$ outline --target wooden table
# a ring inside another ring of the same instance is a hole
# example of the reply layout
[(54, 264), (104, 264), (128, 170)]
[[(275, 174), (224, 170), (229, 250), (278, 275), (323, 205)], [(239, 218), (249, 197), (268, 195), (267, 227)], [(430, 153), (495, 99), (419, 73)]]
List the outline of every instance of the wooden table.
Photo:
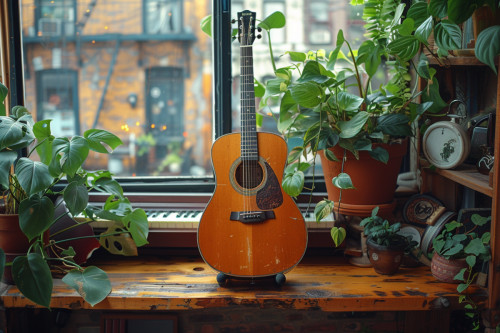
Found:
[[(184, 310), (230, 306), (243, 304), (256, 306), (261, 308), (306, 309), (316, 309), (326, 311), (409, 311), (459, 307), (456, 285), (440, 283), (433, 278), (428, 267), (402, 268), (396, 275), (390, 276), (377, 275), (372, 268), (361, 268), (350, 265), (345, 258), (326, 256), (305, 257), (302, 262), (286, 275), (287, 283), (279, 289), (271, 279), (250, 281), (246, 280), (231, 280), (229, 286), (222, 288), (216, 283), (216, 273), (197, 256), (183, 257), (160, 257), (156, 256), (124, 257), (112, 257), (96, 258), (90, 262), (107, 271), (112, 284), (112, 292), (104, 301), (92, 307), (58, 279), (55, 280), (51, 308), (82, 309), (132, 310), (136, 311), (151, 310)], [(33, 303), (22, 296), (16, 286), (4, 286), (0, 296), (5, 308), (34, 307)], [(487, 296), (482, 288), (473, 290), (479, 301)]]

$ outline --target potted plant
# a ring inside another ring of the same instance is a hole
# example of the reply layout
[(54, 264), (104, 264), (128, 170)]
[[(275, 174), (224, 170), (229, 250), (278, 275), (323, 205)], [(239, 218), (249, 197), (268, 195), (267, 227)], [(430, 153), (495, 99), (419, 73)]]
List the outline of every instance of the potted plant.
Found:
[[(434, 277), (442, 282), (451, 283), (457, 283), (457, 290), (461, 295), (459, 299), (460, 303), (465, 303), (465, 307), (469, 317), (475, 317), (477, 313), (477, 306), (465, 293), (468, 287), (474, 282), (482, 270), (477, 267), (482, 267), (484, 263), (488, 262), (491, 258), (490, 248), (489, 244), (490, 238), (490, 232), (481, 232), (483, 226), (491, 221), (491, 217), (484, 217), (478, 214), (473, 214), (471, 218), (471, 223), (467, 225), (456, 221), (452, 221), (446, 224), (443, 230), (433, 241), (433, 246), (434, 252), (431, 263), (431, 271)], [(478, 328), (478, 317), (474, 322), (474, 326)]]
[(363, 231), (367, 238), (367, 251), (370, 262), (377, 273), (387, 275), (391, 275), (397, 272), (402, 261), (404, 254), (416, 245), (416, 241), (412, 241), (411, 236), (407, 237), (399, 234), (401, 225), (399, 222), (391, 224), (388, 220), (384, 219), (378, 215), (379, 208), (375, 207), (372, 212), (370, 217), (366, 217), (361, 221), (360, 226), (364, 227)]
[[(6, 117), (3, 102), (7, 94), (7, 88), (0, 83), (0, 104), (4, 115), (0, 116), (0, 188), (5, 203), (3, 213), (0, 218), (7, 214), (15, 220), (14, 225), (6, 229), (13, 234), (20, 234), (25, 237), (14, 251), (16, 256), (11, 263), (6, 264), (11, 268), (13, 280), (21, 292), (32, 301), (46, 307), (50, 306), (52, 287), (51, 268), (57, 267), (65, 272), (62, 281), (74, 289), (88, 302), (93, 305), (105, 298), (111, 290), (111, 285), (106, 273), (95, 266), (81, 267), (74, 259), (75, 253), (73, 248), (62, 248), (60, 244), (67, 244), (68, 239), (62, 240), (59, 236), (57, 241), (47, 231), (69, 215), (75, 216), (82, 213), (91, 220), (96, 217), (119, 222), (118, 233), (124, 233), (131, 236), (137, 246), (147, 244), (148, 226), (146, 214), (142, 209), (133, 209), (129, 201), (124, 195), (121, 187), (108, 171), (88, 171), (82, 167), (90, 151), (106, 154), (121, 144), (121, 139), (106, 131), (97, 129), (87, 130), (83, 135), (70, 138), (53, 136), (50, 130), (50, 119), (34, 122), (28, 110), (21, 106), (13, 107), (10, 114)], [(110, 194), (102, 208), (89, 205), (89, 193), (92, 189)], [(11, 251), (4, 248), (0, 255), (1, 273), (3, 273), (6, 252)], [(64, 232), (88, 223), (76, 223), (56, 233), (60, 236)], [(101, 242), (107, 237), (116, 236), (115, 232), (100, 234)], [(61, 211), (60, 204), (65, 206), (61, 213), (55, 213)], [(55, 204), (57, 196), (62, 198)]]
[[(310, 169), (314, 170), (316, 156), (320, 152), (328, 193), (328, 200), (321, 201), (314, 210), (318, 221), (330, 214), (335, 204), (341, 214), (368, 216), (375, 205), (380, 207), (381, 213), (385, 214), (394, 208), (392, 201), (402, 157), (406, 153), (407, 139), (415, 133), (411, 125), (434, 104), (434, 113), (447, 104), (439, 96), (439, 88), (434, 69), (429, 67), (428, 59), (423, 55), (414, 59), (420, 48), (419, 41), (413, 37), (417, 44), (408, 43), (404, 37), (412, 33), (413, 27), (401, 22), (404, 5), (397, 0), (386, 6), (386, 2), (381, 0), (352, 1), (355, 4), (365, 4), (363, 18), (366, 23), (367, 38), (356, 51), (345, 38), (342, 31), (338, 32), (335, 49), (330, 51), (321, 50), (305, 52), (288, 51), (292, 64), (281, 68), (276, 68), (270, 42), (271, 59), (276, 77), (266, 82), (260, 105), (264, 109), (271, 98), (279, 98), (280, 110), (277, 129), (288, 138), (299, 138), (302, 143), (291, 150), (283, 181), (283, 188), (289, 195), (298, 196), (304, 189), (304, 173)], [(258, 25), (267, 31), (283, 26), (285, 17), (277, 11)], [(418, 91), (410, 73), (411, 66), (422, 80), (429, 81), (425, 92)], [(384, 82), (371, 86), (380, 66), (386, 66), (389, 76)], [(426, 95), (426, 102), (418, 105), (417, 96)], [(357, 169), (362, 180), (353, 177)], [(338, 235), (339, 229), (334, 228), (332, 232)], [(393, 176), (384, 179), (391, 171)], [(367, 166), (368, 160), (375, 164)], [(371, 193), (374, 197), (364, 197)], [(330, 160), (335, 165), (329, 166)]]

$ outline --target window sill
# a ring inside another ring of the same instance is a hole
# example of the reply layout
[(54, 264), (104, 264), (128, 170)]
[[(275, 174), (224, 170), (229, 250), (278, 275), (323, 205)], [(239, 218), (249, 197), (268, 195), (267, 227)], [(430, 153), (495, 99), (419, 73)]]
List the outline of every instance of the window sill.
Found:
[[(456, 285), (440, 283), (433, 278), (428, 267), (402, 268), (395, 276), (384, 276), (376, 274), (372, 268), (360, 268), (349, 264), (345, 258), (328, 256), (307, 256), (292, 270), (286, 274), (287, 282), (282, 288), (276, 288), (272, 279), (257, 280), (250, 284), (248, 280), (231, 280), (229, 286), (224, 288), (219, 287), (216, 281), (216, 272), (203, 262), (199, 256), (163, 258), (151, 256), (125, 257), (110, 256), (93, 258), (90, 263), (104, 269), (109, 275), (112, 285), (112, 293), (102, 302), (92, 307), (58, 279), (55, 280), (51, 307), (73, 309), (152, 310), (183, 310), (248, 305), (288, 309), (317, 309), (325, 311), (401, 311), (427, 310), (441, 308), (459, 308)], [(5, 308), (34, 307), (33, 303), (22, 296), (16, 287), (4, 285), (0, 296)], [(482, 289), (475, 289), (474, 293), (480, 301), (486, 297), (486, 292)]]

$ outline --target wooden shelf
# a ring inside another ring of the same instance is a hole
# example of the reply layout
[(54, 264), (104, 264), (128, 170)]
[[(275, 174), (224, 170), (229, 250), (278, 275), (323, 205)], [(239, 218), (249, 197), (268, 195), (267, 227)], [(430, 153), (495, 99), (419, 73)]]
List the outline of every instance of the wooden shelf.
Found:
[(463, 165), (453, 170), (448, 170), (436, 169), (435, 172), (440, 175), (462, 185), (491, 197), (493, 196), (493, 188), (489, 184), (489, 175), (484, 175), (476, 171), (474, 167), (467, 165)]
[[(441, 283), (434, 279), (428, 267), (402, 268), (393, 276), (377, 275), (372, 268), (361, 268), (349, 264), (346, 258), (334, 256), (307, 256), (292, 270), (286, 274), (287, 283), (279, 289), (270, 278), (251, 282), (247, 280), (231, 280), (229, 286), (224, 288), (219, 287), (216, 281), (216, 272), (203, 262), (199, 256), (162, 258), (149, 256), (131, 257), (109, 257), (93, 259), (92, 263), (105, 270), (108, 274), (112, 284), (112, 293), (102, 302), (92, 307), (58, 279), (55, 280), (51, 307), (73, 309), (150, 310), (184, 310), (242, 305), (288, 309), (310, 309), (328, 311), (401, 311), (427, 310), (441, 308), (460, 308), (456, 285)], [(3, 306), (7, 308), (34, 307), (33, 303), (22, 296), (16, 286), (5, 286), (0, 295)], [(486, 290), (479, 288), (470, 288), (475, 298), (480, 302), (486, 300)]]
[[(487, 67), (487, 65), (481, 62), (474, 56), (449, 56), (445, 58), (441, 58), (438, 60), (432, 56), (428, 56), (429, 63), (432, 65), (439, 65), (444, 67), (455, 66), (482, 66)], [(499, 61), (497, 56), (494, 63), (498, 66)]]

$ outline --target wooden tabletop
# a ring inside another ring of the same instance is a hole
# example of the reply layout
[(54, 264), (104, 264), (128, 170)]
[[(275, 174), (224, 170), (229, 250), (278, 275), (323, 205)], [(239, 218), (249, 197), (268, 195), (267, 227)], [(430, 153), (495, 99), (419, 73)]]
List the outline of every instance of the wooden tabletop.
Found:
[[(293, 309), (320, 309), (324, 311), (397, 311), (424, 310), (457, 306), (458, 296), (454, 285), (437, 282), (432, 276), (428, 267), (402, 268), (396, 275), (390, 276), (377, 275), (372, 268), (362, 268), (351, 265), (345, 258), (328, 256), (305, 257), (293, 270), (286, 274), (287, 281), (283, 287), (277, 287), (272, 279), (248, 280), (231, 280), (227, 287), (219, 287), (216, 281), (216, 273), (197, 256), (183, 257), (159, 257), (155, 256), (125, 257), (96, 258), (92, 263), (105, 270), (108, 274), (112, 284), (112, 293), (104, 300), (92, 309), (129, 310), (183, 310), (240, 305)], [(55, 279), (51, 308), (86, 309), (93, 308), (58, 279)], [(16, 287), (3, 285), (1, 297), (5, 307), (34, 307), (33, 303), (22, 296)], [(481, 300), (486, 297), (484, 289), (476, 289), (475, 292)]]

